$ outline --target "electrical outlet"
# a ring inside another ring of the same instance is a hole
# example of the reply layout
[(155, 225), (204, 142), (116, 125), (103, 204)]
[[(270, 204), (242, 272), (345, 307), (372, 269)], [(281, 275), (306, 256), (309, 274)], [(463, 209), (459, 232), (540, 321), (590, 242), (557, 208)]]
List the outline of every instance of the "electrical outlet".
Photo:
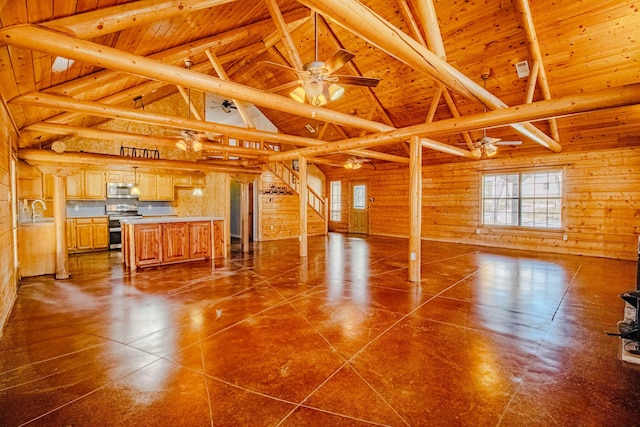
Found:
[(478, 236), (481, 232), (482, 231), (478, 228), (476, 228), (475, 232)]
[(567, 234), (563, 234), (562, 239), (564, 240), (562, 241), (566, 241), (568, 240), (568, 236)]

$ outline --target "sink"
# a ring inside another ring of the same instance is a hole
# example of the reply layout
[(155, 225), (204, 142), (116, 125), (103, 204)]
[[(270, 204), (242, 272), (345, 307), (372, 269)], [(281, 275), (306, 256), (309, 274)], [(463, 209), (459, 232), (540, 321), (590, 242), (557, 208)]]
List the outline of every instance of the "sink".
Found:
[(21, 221), (21, 225), (35, 224), (48, 223), (53, 223), (54, 219), (55, 218), (49, 217), (40, 217), (42, 218), (38, 218), (26, 220)]

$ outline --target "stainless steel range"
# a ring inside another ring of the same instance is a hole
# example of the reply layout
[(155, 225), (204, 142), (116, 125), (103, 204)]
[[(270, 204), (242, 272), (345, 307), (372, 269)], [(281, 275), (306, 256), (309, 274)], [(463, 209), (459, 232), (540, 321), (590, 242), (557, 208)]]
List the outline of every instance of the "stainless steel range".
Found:
[(143, 218), (138, 212), (137, 205), (131, 204), (114, 204), (105, 206), (106, 214), (108, 215), (109, 225), (109, 249), (120, 249), (122, 245), (121, 227), (120, 220), (125, 219)]

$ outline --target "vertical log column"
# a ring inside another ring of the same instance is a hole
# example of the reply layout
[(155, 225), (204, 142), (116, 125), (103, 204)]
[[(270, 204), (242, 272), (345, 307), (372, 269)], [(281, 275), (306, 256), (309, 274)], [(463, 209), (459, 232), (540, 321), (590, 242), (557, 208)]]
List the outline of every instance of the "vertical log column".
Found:
[(308, 233), (307, 226), (308, 199), (307, 178), (307, 159), (301, 155), (299, 158), (299, 172), (298, 170), (300, 184), (299, 189), (300, 217), (300, 257), (306, 257), (308, 249), (307, 234)]
[(422, 147), (419, 137), (415, 136), (411, 138), (410, 147), (410, 186), (409, 190), (410, 198), (410, 226), (409, 249), (409, 276), (408, 280), (412, 282), (419, 282), (421, 273), (420, 269), (421, 263), (421, 219), (422, 185)]
[(34, 164), (43, 174), (53, 176), (53, 211), (55, 239), (55, 279), (66, 279), (70, 277), (68, 269), (68, 256), (67, 243), (66, 222), (67, 218), (66, 213), (66, 183), (67, 177), (75, 172), (73, 168), (48, 165)]
[(54, 187), (53, 204), (54, 224), (56, 247), (56, 252), (55, 275), (56, 279), (67, 279), (70, 275), (68, 269), (67, 232), (66, 234), (66, 175), (56, 175), (54, 178)]
[(241, 185), (241, 239), (242, 253), (249, 253), (249, 227), (251, 226), (250, 222), (249, 209), (249, 182), (242, 182)]

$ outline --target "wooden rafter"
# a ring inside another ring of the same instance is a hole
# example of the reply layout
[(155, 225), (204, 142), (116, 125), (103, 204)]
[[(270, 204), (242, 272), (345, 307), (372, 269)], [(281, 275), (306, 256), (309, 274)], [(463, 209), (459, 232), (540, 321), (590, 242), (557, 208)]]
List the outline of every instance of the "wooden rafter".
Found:
[[(538, 41), (532, 14), (530, 9), (528, 0), (516, 0), (515, 3), (522, 16), (526, 36), (530, 54), (534, 62), (534, 69), (533, 76), (531, 80), (539, 82), (539, 86), (542, 92), (544, 99), (551, 99), (551, 94), (546, 74), (542, 55)], [(560, 141), (559, 133), (556, 121), (552, 119), (549, 123), (552, 136), (556, 141)]]
[(277, 4), (276, 0), (265, 0), (265, 3), (269, 11), (271, 17), (274, 23), (287, 52), (292, 65), (298, 70), (302, 70), (303, 64), (294, 42), (286, 26), (281, 12)]
[(312, 156), (347, 150), (380, 146), (406, 140), (415, 135), (422, 136), (421, 142), (423, 146), (436, 150), (471, 158), (471, 152), (435, 141), (426, 140), (426, 136), (437, 136), (450, 134), (452, 130), (456, 132), (503, 126), (514, 122), (541, 120), (568, 115), (584, 113), (640, 104), (640, 83), (607, 89), (585, 94), (579, 94), (551, 100), (545, 100), (523, 105), (456, 118), (446, 119), (429, 123), (411, 126), (390, 131), (362, 137), (328, 143), (321, 146), (303, 148), (266, 156), (262, 161), (269, 162), (280, 161), (294, 158), (299, 155)]
[(41, 24), (46, 27), (71, 34), (78, 38), (85, 39), (94, 38), (126, 29), (135, 26), (163, 19), (168, 19), (174, 16), (208, 8), (232, 2), (234, 0), (141, 0), (133, 2), (99, 9), (54, 20)]
[[(14, 102), (26, 105), (33, 105), (56, 109), (63, 109), (102, 117), (117, 118), (179, 129), (191, 129), (199, 131), (225, 135), (239, 140), (258, 141), (267, 141), (300, 146), (313, 146), (322, 145), (322, 141), (312, 138), (308, 138), (244, 128), (229, 125), (164, 115), (156, 113), (129, 108), (112, 106), (90, 101), (83, 101), (47, 94), (29, 94), (15, 99)], [(370, 152), (366, 150), (354, 150), (353, 154), (364, 157), (377, 158), (381, 160), (404, 163), (409, 162), (406, 158), (389, 154), (376, 152)], [(30, 131), (32, 126), (27, 126), (23, 130)], [(41, 129), (37, 125), (33, 125), (35, 130)], [(104, 139), (108, 139), (110, 135), (106, 134)]]
[[(352, 0), (299, 0), (304, 4), (316, 11), (330, 17), (336, 23), (351, 32), (368, 41), (389, 54), (398, 58), (414, 69), (423, 71), (459, 94), (468, 98), (479, 102), (493, 110), (508, 108), (505, 103), (433, 53), (426, 48), (359, 2)], [(509, 123), (511, 127), (539, 144), (556, 152), (561, 151), (561, 146), (556, 142), (530, 123)]]
[(389, 126), (306, 104), (302, 104), (280, 96), (266, 93), (249, 87), (164, 63), (83, 40), (71, 40), (69, 36), (31, 25), (20, 25), (0, 30), (0, 38), (12, 45), (28, 49), (42, 51), (52, 54), (83, 61), (100, 66), (104, 66), (124, 72), (159, 80), (203, 91), (207, 91), (231, 98), (236, 97), (242, 100), (292, 114), (369, 130), (375, 132), (388, 130)]
[[(224, 69), (222, 62), (218, 58), (211, 50), (206, 50), (205, 52), (210, 62), (220, 78), (224, 80), (229, 80), (228, 76)], [(237, 110), (246, 126), (249, 128), (255, 128), (255, 127), (245, 106), (239, 100), (232, 98)]]

